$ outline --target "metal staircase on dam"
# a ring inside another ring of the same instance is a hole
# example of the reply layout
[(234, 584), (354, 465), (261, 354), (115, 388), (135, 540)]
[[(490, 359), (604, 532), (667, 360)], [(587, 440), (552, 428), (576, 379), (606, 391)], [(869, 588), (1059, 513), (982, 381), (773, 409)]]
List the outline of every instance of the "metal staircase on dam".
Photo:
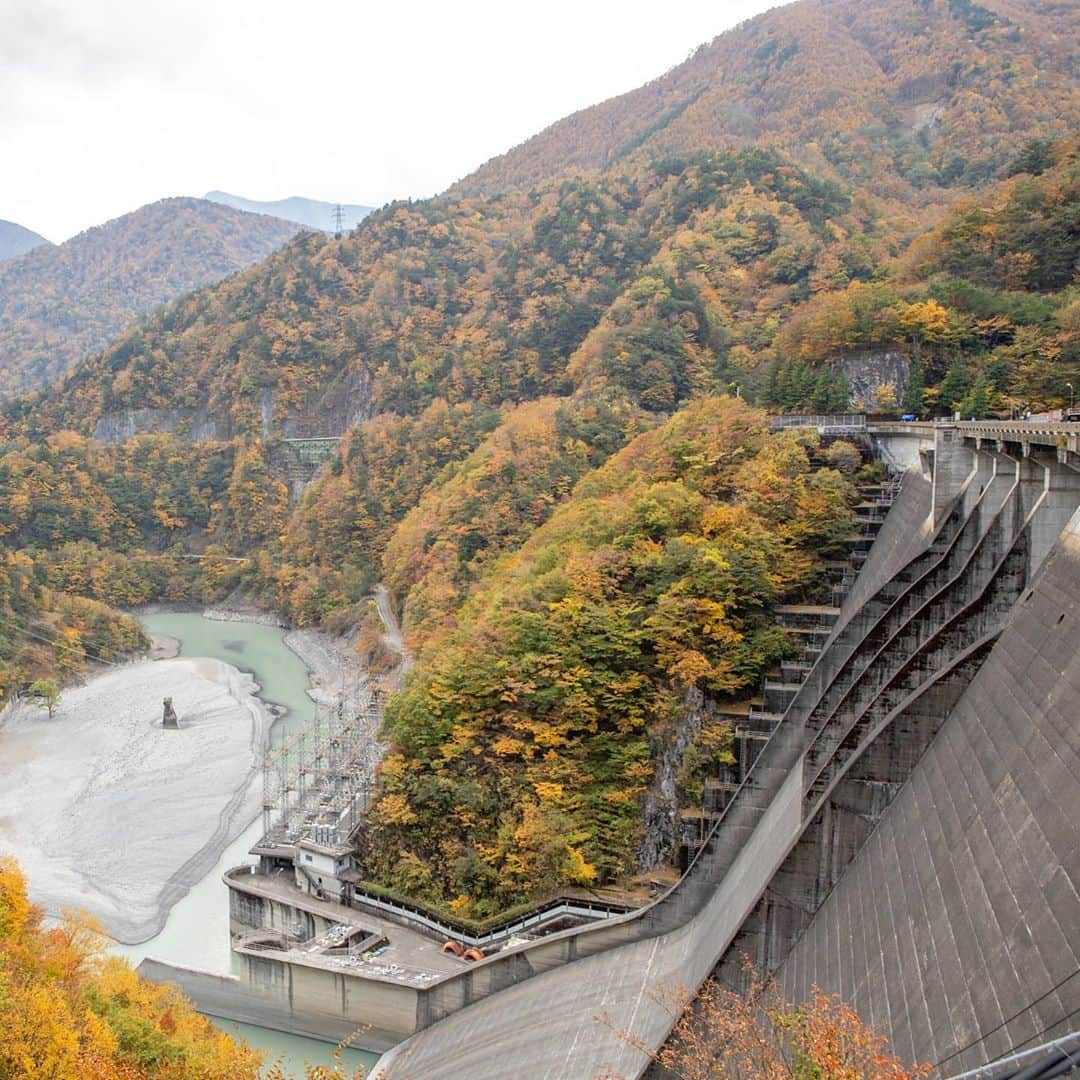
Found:
[(778, 669), (764, 677), (759, 704), (750, 704), (744, 712), (719, 710), (715, 719), (730, 724), (734, 763), (718, 775), (706, 778), (700, 810), (683, 810), (679, 830), (679, 866), (684, 871), (704, 841), (704, 832), (716, 821), (780, 723), (785, 712), (813, 668), (832, 633), (842, 605), (900, 489), (899, 478), (891, 477), (880, 483), (861, 487), (854, 532), (845, 541), (850, 557), (826, 561), (828, 601), (822, 604), (790, 604), (774, 608), (775, 619), (797, 646), (797, 655), (780, 663)]

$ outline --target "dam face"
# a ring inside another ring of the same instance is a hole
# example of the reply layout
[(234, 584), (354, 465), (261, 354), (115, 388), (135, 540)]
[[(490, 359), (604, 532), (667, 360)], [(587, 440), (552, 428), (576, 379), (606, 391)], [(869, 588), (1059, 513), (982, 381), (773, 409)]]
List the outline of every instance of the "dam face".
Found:
[(865, 1020), (889, 1037), (903, 1059), (937, 1064), (937, 1075), (952, 1076), (1021, 1048), (1033, 1047), (1077, 1029), (1080, 1010), (1080, 560), (1080, 514), (1065, 526), (1035, 581), (1017, 603), (1000, 638), (908, 780), (779, 969), (785, 994), (800, 1001), (815, 985), (850, 1002)]

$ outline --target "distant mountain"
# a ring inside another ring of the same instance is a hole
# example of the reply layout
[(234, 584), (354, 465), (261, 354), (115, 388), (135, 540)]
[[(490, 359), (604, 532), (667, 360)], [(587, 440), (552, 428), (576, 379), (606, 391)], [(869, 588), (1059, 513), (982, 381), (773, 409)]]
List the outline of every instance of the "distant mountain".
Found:
[(58, 246), (42, 246), (0, 264), (0, 396), (8, 396), (44, 386), (66, 374), (79, 360), (104, 347), (135, 317), (200, 286), (214, 283), (264, 258), (300, 231), (293, 222), (247, 213), (199, 199), (175, 198), (161, 201), (87, 231)]
[(16, 223), (0, 219), (0, 261), (5, 261), (21, 255), (43, 245), (50, 245), (50, 242), (38, 234)]
[(1080, 4), (1016, 0), (802, 0), (750, 20), (697, 49), (687, 61), (645, 86), (567, 117), (458, 182), (449, 193), (486, 196), (528, 188), (550, 180), (622, 170), (720, 148), (753, 146), (782, 150), (816, 173), (862, 186), (881, 198), (917, 204), (951, 201), (953, 191), (979, 185), (1000, 172), (1032, 139), (1063, 138), (1080, 127), (1075, 43), (1080, 37)]
[[(335, 212), (337, 204), (295, 196), (275, 201), (258, 201), (220, 191), (210, 191), (204, 197), (210, 201), (253, 213), (270, 215), (326, 232), (335, 232)], [(374, 207), (352, 204), (342, 204), (344, 230), (351, 230), (365, 217), (373, 211)]]

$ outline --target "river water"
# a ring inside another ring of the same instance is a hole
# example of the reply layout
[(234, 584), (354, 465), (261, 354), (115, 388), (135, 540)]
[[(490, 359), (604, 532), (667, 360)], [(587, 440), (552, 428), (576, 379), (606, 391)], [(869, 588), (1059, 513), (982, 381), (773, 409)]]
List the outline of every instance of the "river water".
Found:
[[(139, 617), (149, 633), (179, 639), (182, 657), (214, 657), (255, 675), (263, 699), (288, 710), (275, 725), (271, 736), (274, 744), (312, 722), (315, 705), (305, 692), (309, 684), (307, 667), (284, 643), (285, 630), (251, 623), (209, 620), (197, 613), (154, 613)], [(174, 906), (163, 929), (153, 939), (135, 946), (116, 945), (115, 950), (136, 965), (147, 956), (181, 966), (225, 974), (233, 970), (228, 928), (228, 891), (221, 878), (226, 870), (248, 860), (248, 850), (259, 839), (261, 822), (256, 818), (225, 851), (217, 865)], [(220, 1026), (266, 1052), (269, 1062), (280, 1058), (286, 1067), (302, 1078), (302, 1063), (331, 1064), (333, 1048), (324, 1042), (292, 1036), (263, 1028), (221, 1020)], [(378, 1055), (348, 1049), (343, 1056), (345, 1066), (372, 1065)]]

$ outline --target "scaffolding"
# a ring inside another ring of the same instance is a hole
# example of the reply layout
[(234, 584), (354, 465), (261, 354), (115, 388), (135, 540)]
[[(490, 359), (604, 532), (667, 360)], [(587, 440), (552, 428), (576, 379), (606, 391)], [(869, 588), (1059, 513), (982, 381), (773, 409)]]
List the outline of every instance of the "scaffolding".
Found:
[(327, 847), (351, 848), (352, 838), (367, 811), (372, 796), (374, 773), (380, 754), (377, 737), (381, 708), (379, 687), (365, 684), (348, 693), (342, 692), (332, 704), (318, 704), (313, 724), (268, 752), (263, 763), (262, 837), (259, 848), (279, 848), (307, 841)]

